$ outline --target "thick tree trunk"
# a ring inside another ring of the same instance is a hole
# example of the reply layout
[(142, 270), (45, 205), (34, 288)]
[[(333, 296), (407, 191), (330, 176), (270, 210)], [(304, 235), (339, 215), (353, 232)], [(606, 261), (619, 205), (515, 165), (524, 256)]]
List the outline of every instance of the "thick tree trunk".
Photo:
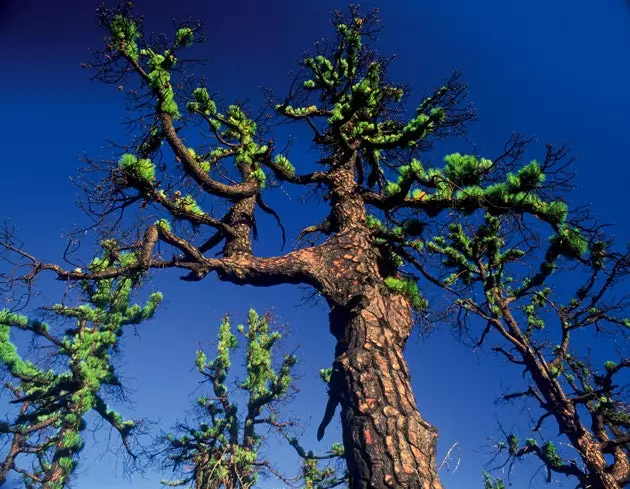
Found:
[(334, 367), (331, 382), (331, 393), (341, 405), (343, 438), (350, 477), (350, 489), (380, 489), (384, 488), (413, 489), (441, 489), (442, 485), (437, 474), (436, 463), (437, 430), (423, 419), (418, 410), (412, 391), (407, 363), (403, 357), (403, 349), (412, 329), (412, 317), (408, 301), (404, 297), (392, 295), (379, 286), (372, 286), (350, 307), (335, 306), (331, 313), (331, 331), (337, 339)]

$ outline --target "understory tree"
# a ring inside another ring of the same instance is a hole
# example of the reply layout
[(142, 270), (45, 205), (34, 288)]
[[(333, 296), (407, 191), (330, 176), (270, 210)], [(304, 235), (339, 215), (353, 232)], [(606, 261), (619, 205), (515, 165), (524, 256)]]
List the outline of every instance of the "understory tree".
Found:
[[(177, 480), (163, 481), (165, 485), (173, 487), (185, 486), (197, 489), (244, 489), (255, 486), (261, 475), (271, 475), (289, 486), (307, 489), (330, 489), (344, 485), (347, 477), (335, 467), (335, 461), (343, 458), (343, 448), (337, 443), (324, 455), (316, 455), (303, 449), (290, 433), (295, 423), (286, 419), (278, 412), (278, 405), (285, 401), (293, 385), (293, 368), (297, 360), (294, 354), (285, 355), (280, 362), (275, 362), (277, 343), (282, 337), (280, 332), (270, 330), (267, 316), (260, 317), (254, 310), (250, 310), (246, 327), (242, 325), (237, 326), (237, 331), (245, 340), (244, 379), (236, 383), (237, 391), (232, 393), (227, 385), (234, 384), (230, 371), (232, 356), (239, 344), (229, 316), (220, 325), (215, 359), (210, 361), (203, 349), (197, 352), (196, 367), (211, 390), (197, 399), (198, 415), (194, 423), (180, 423), (176, 433), (166, 435), (164, 454), (166, 458), (165, 465), (181, 476)], [(274, 431), (294, 447), (302, 462), (302, 472), (295, 477), (285, 476), (278, 470), (273, 462), (265, 457), (262, 449), (263, 433)]]
[[(549, 483), (556, 474), (573, 478), (579, 488), (606, 489), (626, 487), (630, 482), (630, 407), (627, 390), (630, 355), (627, 344), (630, 321), (627, 280), (630, 269), (630, 251), (618, 252), (599, 227), (582, 220), (580, 227), (560, 222), (550, 234), (520, 216), (489, 211), (483, 217), (449, 225), (447, 232), (428, 243), (428, 252), (439, 259), (442, 271), (430, 279), (455, 297), (454, 307), (460, 326), (473, 333), (478, 325), (476, 346), (487, 344), (507, 361), (522, 370), (523, 387), (502, 394), (502, 400), (509, 402), (524, 401), (532, 412), (529, 432), (502, 429), (503, 437), (496, 446), (501, 467), (512, 466), (514, 461), (527, 457), (537, 458), (543, 465)], [(508, 179), (508, 184), (538, 188), (545, 186), (544, 166), (532, 162)], [(558, 152), (550, 149), (547, 162), (559, 156)]]
[[(185, 271), (184, 280), (199, 281), (210, 275), (232, 284), (262, 286), (301, 284), (314, 288), (330, 307), (330, 331), (337, 341), (329, 387), (329, 398), (318, 433), (319, 439), (340, 405), (344, 450), (352, 488), (442, 489), (436, 466), (437, 430), (419, 414), (403, 352), (414, 325), (414, 312), (428, 307), (421, 291), (429, 283), (423, 273), (424, 241), (441, 232), (443, 224), (479, 210), (538, 219), (561, 237), (567, 221), (567, 206), (553, 194), (557, 171), (552, 163), (540, 165), (540, 175), (547, 177), (544, 191), (527, 180), (532, 166), (520, 164), (517, 141), (512, 141), (505, 153), (493, 160), (471, 155), (449, 154), (440, 166), (420, 159), (438, 138), (462, 134), (473, 113), (463, 104), (465, 89), (455, 75), (427, 96), (418, 99), (411, 117), (405, 110), (408, 89), (387, 79), (389, 60), (378, 55), (372, 47), (378, 27), (377, 12), (362, 14), (357, 7), (333, 15), (333, 39), (316, 45), (314, 54), (306, 55), (287, 95), (272, 105), (277, 119), (304, 125), (320, 155), (315, 160), (294, 165), (269, 135), (268, 117), (255, 119), (237, 104), (220, 107), (205, 84), (196, 85), (184, 73), (186, 49), (201, 39), (199, 23), (182, 23), (173, 36), (148, 36), (127, 2), (118, 9), (99, 9), (100, 22), (107, 32), (106, 47), (92, 64), (97, 78), (128, 90), (136, 134), (114, 161), (88, 161), (88, 175), (103, 178), (86, 182), (86, 209), (100, 220), (114, 216), (117, 223), (129, 223), (129, 210), (140, 213), (134, 225), (140, 239), (135, 243), (137, 260), (125, 266), (100, 270), (71, 270), (57, 264), (41, 262), (22, 252), (30, 272), (9, 277), (30, 282), (39, 272), (52, 271), (63, 281), (106, 279), (150, 269), (178, 268)], [(307, 213), (293, 250), (276, 256), (259, 256), (251, 244), (259, 235), (256, 217), (263, 212), (279, 217), (263, 198), (281, 185), (288, 192), (314, 192), (321, 196), (326, 216), (322, 222), (308, 222)], [(3, 246), (10, 252), (21, 253), (8, 238)]]
[[(76, 467), (79, 453), (83, 447), (87, 416), (92, 413), (116, 431), (129, 454), (134, 457), (130, 444), (130, 438), (138, 423), (124, 418), (108, 406), (106, 395), (108, 390), (121, 387), (110, 357), (117, 349), (124, 328), (129, 325), (136, 325), (152, 317), (161, 300), (161, 293), (152, 294), (144, 306), (130, 303), (130, 297), (141, 276), (141, 271), (102, 280), (81, 280), (76, 284), (80, 289), (81, 297), (77, 306), (60, 303), (48, 308), (49, 324), (5, 309), (0, 311), (0, 371), (4, 370), (7, 377), (4, 386), (9, 395), (8, 404), (16, 406), (0, 419), (0, 437), (9, 440), (6, 455), (0, 462), (0, 487), (12, 472), (21, 477), (26, 488), (59, 489), (66, 488)], [(105, 242), (104, 253), (89, 264), (89, 273), (97, 273), (101, 270), (125, 269), (136, 261), (136, 253), (132, 251), (121, 251), (113, 241)], [(32, 337), (30, 343), (45, 353), (40, 359), (25, 360), (16, 345), (19, 331)]]

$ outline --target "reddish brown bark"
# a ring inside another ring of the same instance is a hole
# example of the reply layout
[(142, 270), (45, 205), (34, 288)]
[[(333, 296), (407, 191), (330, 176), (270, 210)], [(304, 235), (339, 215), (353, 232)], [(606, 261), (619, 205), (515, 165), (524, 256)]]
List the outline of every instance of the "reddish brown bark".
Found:
[[(535, 350), (521, 330), (519, 324), (511, 313), (507, 303), (496, 296), (504, 317), (507, 330), (499, 322), (495, 322), (495, 326), (504, 336), (509, 337), (519, 352), (527, 369), (530, 373), (545, 405), (545, 409), (555, 418), (561, 433), (565, 434), (572, 446), (576, 448), (583, 464), (583, 470), (574, 465), (565, 464), (561, 467), (553, 467), (552, 470), (574, 476), (580, 480), (580, 487), (591, 489), (619, 489), (626, 486), (630, 478), (630, 462), (627, 452), (620, 446), (611, 446), (608, 431), (594, 419), (591, 431), (584, 425), (573, 400), (567, 396), (561, 385), (552, 373), (551, 365)], [(612, 455), (612, 463), (606, 460), (606, 454)]]
[[(72, 460), (74, 454), (70, 448), (64, 447), (62, 442), (60, 440), (55, 447), (55, 451), (49, 469), (45, 471), (45, 473), (42, 485), (42, 489), (56, 489), (61, 485), (65, 485), (69, 470), (65, 470), (61, 465), (61, 460), (65, 458)], [(61, 438), (67, 433), (70, 432), (70, 429), (61, 431)]]
[(630, 463), (626, 452), (620, 447), (611, 448), (608, 453), (613, 456), (613, 464), (606, 460), (604, 448), (609, 438), (605, 430), (595, 431), (596, 439), (591, 432), (583, 424), (575, 406), (565, 395), (555, 379), (548, 374), (549, 367), (536, 359), (533, 352), (528, 351), (524, 356), (532, 367), (532, 375), (538, 385), (544, 387), (541, 391), (546, 400), (552, 408), (553, 415), (562, 431), (577, 450), (584, 465), (584, 487), (591, 489), (619, 489), (626, 486), (630, 476)]
[(335, 308), (331, 314), (331, 329), (337, 340), (331, 391), (337, 390), (341, 407), (344, 446), (353, 489), (371, 488), (442, 489), (436, 468), (436, 454), (437, 430), (423, 419), (419, 412), (412, 392), (408, 367), (402, 353), (413, 324), (408, 301), (403, 297), (390, 295), (380, 287), (373, 287), (366, 291), (361, 301), (352, 308)]
[(350, 172), (336, 174), (339, 184), (333, 197), (336, 202), (336, 214), (331, 220), (342, 230), (320, 248), (318, 269), (324, 294), (331, 305), (330, 328), (337, 341), (330, 385), (330, 401), (318, 437), (322, 434), (336, 404), (341, 404), (343, 438), (352, 489), (443, 489), (437, 473), (436, 455), (437, 430), (421, 417), (413, 394), (408, 367), (402, 353), (413, 328), (413, 319), (409, 302), (404, 296), (394, 294), (384, 285), (384, 276), (394, 272), (374, 244), (370, 232), (365, 226), (365, 209), (351, 186)]
[(9, 451), (4, 460), (0, 465), (0, 487), (3, 487), (4, 483), (5, 483), (9, 473), (15, 466), (15, 461), (17, 457), (21, 452), (21, 450), (25, 441), (25, 436), (18, 434), (14, 434), (12, 440), (11, 445)]

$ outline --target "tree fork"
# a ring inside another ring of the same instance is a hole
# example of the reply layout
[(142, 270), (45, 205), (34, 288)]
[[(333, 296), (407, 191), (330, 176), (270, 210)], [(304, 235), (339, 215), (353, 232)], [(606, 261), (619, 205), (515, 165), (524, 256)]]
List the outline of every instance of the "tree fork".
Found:
[[(543, 386), (542, 392), (548, 405), (553, 406), (552, 413), (557, 422), (560, 429), (569, 439), (573, 447), (577, 448), (585, 467), (583, 474), (583, 487), (590, 489), (619, 489), (625, 486), (630, 472), (630, 465), (627, 455), (621, 447), (616, 447), (611, 454), (614, 458), (614, 463), (609, 467), (602, 446), (584, 426), (574, 404), (568, 399), (555, 379), (549, 375), (549, 366), (541, 361), (538, 355), (531, 346), (525, 346), (522, 354), (526, 364), (537, 386)], [(510, 318), (511, 330), (524, 346), (528, 342), (522, 337), (517, 324), (507, 307), (503, 306), (503, 313)], [(570, 474), (581, 478), (581, 473), (578, 469)], [(608, 433), (602, 432), (600, 436), (609, 440)]]

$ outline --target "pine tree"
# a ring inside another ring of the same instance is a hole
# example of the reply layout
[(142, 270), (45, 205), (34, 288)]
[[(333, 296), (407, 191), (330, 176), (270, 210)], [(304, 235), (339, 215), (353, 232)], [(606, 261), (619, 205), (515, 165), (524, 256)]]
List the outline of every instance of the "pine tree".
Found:
[[(550, 483), (553, 475), (562, 475), (575, 479), (579, 488), (606, 489), (625, 487), (630, 481), (630, 405), (627, 398), (627, 372), (630, 362), (626, 346), (630, 324), (627, 295), (622, 284), (630, 272), (630, 251), (618, 252), (599, 227), (582, 218), (560, 223), (549, 233), (508, 213), (488, 212), (484, 218), (450, 225), (447, 233), (428, 243), (429, 252), (441, 261), (442, 272), (431, 279), (454, 296), (459, 325), (476, 331), (475, 326), (482, 325), (476, 346), (491, 343), (494, 351), (522, 370), (527, 386), (501, 395), (504, 402), (523, 401), (534, 412), (529, 434), (523, 436), (503, 430), (503, 438), (497, 444), (498, 455), (505, 456), (504, 466), (526, 457), (536, 457), (543, 465)], [(508, 182), (528, 192), (545, 186), (545, 166), (532, 162), (507, 178)], [(566, 213), (565, 207), (555, 203), (556, 212)], [(590, 345), (597, 343), (597, 352), (590, 352)]]
[[(320, 156), (313, 164), (294, 165), (267, 135), (266, 118), (255, 120), (237, 103), (220, 108), (207, 86), (190, 87), (190, 77), (181, 76), (187, 48), (202, 39), (200, 23), (183, 23), (171, 38), (144, 35), (141, 18), (132, 14), (130, 1), (113, 10), (101, 9), (98, 17), (108, 36), (106, 48), (92, 65), (99, 80), (129, 87), (133, 106), (141, 115), (137, 120), (138, 135), (116, 162), (90, 162), (91, 174), (102, 169), (103, 180), (86, 182), (89, 199), (87, 207), (100, 220), (136, 206), (160, 217), (153, 225), (138, 220), (137, 229), (143, 237), (137, 245), (138, 262), (119, 270), (91, 272), (65, 270), (61, 266), (33, 261), (33, 274), (50, 269), (62, 280), (83, 280), (151, 269), (176, 268), (186, 270), (185, 280), (198, 281), (211, 274), (226, 282), (259, 286), (302, 284), (314, 288), (330, 307), (330, 330), (337, 340), (329, 388), (329, 399), (318, 435), (319, 439), (340, 405), (345, 453), (352, 488), (442, 489), (436, 467), (436, 430), (418, 412), (403, 351), (414, 324), (414, 313), (428, 307), (420, 290), (428, 284), (423, 264), (426, 251), (422, 243), (440, 231), (440, 225), (476, 211), (509, 212), (527, 219), (534, 217), (562, 234), (567, 217), (566, 206), (549, 191), (526, 185), (531, 166), (518, 167), (518, 143), (495, 161), (474, 155), (447, 154), (441, 167), (430, 166), (419, 158), (438, 139), (463, 133), (474, 113), (462, 103), (466, 90), (456, 75), (418, 102), (413, 116), (407, 118), (402, 101), (410, 91), (386, 78), (389, 60), (378, 55), (372, 47), (378, 27), (377, 12), (363, 14), (357, 7), (333, 16), (334, 38), (317, 45), (315, 53), (306, 57), (287, 97), (274, 103), (275, 117), (309, 127)], [(256, 255), (251, 242), (258, 237), (257, 210), (280, 217), (262, 198), (278, 186), (318, 192), (323, 198), (327, 217), (321, 222), (305, 222), (294, 250), (271, 258)], [(557, 170), (551, 165), (540, 166), (549, 185), (556, 181)], [(198, 145), (195, 138), (201, 122), (207, 139)]]
[[(152, 317), (162, 298), (160, 293), (152, 294), (144, 306), (130, 303), (130, 297), (141, 276), (139, 272), (108, 279), (79, 281), (82, 296), (78, 305), (55, 304), (48, 311), (56, 322), (53, 326), (7, 310), (0, 311), (0, 364), (8, 371), (9, 379), (5, 385), (12, 397), (10, 403), (19, 406), (19, 411), (0, 422), (0, 436), (7, 436), (11, 439), (8, 453), (0, 465), (0, 486), (4, 485), (11, 470), (21, 476), (26, 488), (61, 489), (66, 487), (76, 467), (78, 456), (84, 444), (82, 433), (86, 426), (86, 416), (93, 412), (118, 433), (124, 446), (131, 455), (130, 437), (137, 428), (137, 422), (125, 419), (108, 405), (103, 391), (105, 387), (121, 387), (110, 356), (117, 350), (124, 327), (135, 325)], [(137, 260), (135, 252), (120, 251), (114, 241), (107, 241), (102, 256), (93, 259), (89, 267), (89, 274), (105, 270), (121, 270), (134, 264)], [(51, 351), (50, 357), (38, 362), (25, 360), (12, 340), (12, 331), (24, 331)]]
[[(165, 439), (167, 459), (165, 465), (181, 476), (178, 480), (162, 481), (165, 485), (173, 487), (185, 486), (197, 489), (243, 489), (254, 487), (261, 474), (271, 475), (294, 487), (309, 489), (323, 489), (341, 486), (346, 478), (331, 465), (320, 467), (320, 461), (343, 458), (343, 450), (340, 445), (335, 445), (328, 454), (320, 456), (305, 452), (294, 437), (288, 435), (294, 423), (282, 419), (282, 415), (278, 413), (278, 405), (286, 400), (293, 383), (292, 372), (297, 359), (295, 355), (285, 355), (280, 362), (274, 362), (276, 349), (282, 337), (281, 332), (270, 330), (268, 318), (250, 310), (246, 327), (238, 324), (237, 331), (245, 339), (245, 378), (236, 385), (246, 398), (241, 404), (236, 400), (237, 396), (229, 388), (232, 357), (239, 344), (230, 319), (227, 315), (219, 329), (216, 357), (210, 361), (203, 350), (198, 350), (195, 364), (198, 371), (212, 390), (197, 399), (199, 415), (195, 423), (179, 423), (176, 434), (167, 434)], [(270, 429), (289, 441), (303, 460), (303, 471), (296, 479), (283, 476), (263, 454), (261, 431)]]

